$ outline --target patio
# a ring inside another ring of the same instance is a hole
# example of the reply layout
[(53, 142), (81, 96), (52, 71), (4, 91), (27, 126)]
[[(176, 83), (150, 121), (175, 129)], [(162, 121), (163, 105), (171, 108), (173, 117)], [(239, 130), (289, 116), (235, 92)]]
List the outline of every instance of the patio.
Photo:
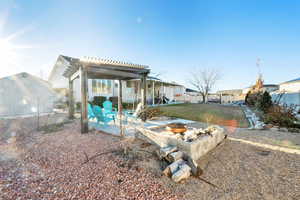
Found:
[[(122, 82), (134, 79), (140, 79), (141, 81), (140, 91), (141, 95), (141, 101), (142, 109), (146, 109), (147, 77), (150, 71), (147, 65), (142, 65), (102, 59), (90, 57), (85, 57), (82, 59), (72, 58), (69, 66), (64, 72), (63, 76), (69, 79), (69, 118), (74, 118), (74, 108), (73, 85), (73, 81), (78, 78), (80, 79), (81, 91), (81, 133), (86, 133), (89, 131), (88, 108), (88, 95), (87, 97), (88, 88), (87, 79), (99, 79), (118, 80), (118, 117), (119, 131), (121, 136), (124, 136), (122, 122), (123, 124), (122, 93)], [(95, 128), (99, 128), (99, 126), (92, 126)], [(115, 128), (116, 131), (116, 125)]]

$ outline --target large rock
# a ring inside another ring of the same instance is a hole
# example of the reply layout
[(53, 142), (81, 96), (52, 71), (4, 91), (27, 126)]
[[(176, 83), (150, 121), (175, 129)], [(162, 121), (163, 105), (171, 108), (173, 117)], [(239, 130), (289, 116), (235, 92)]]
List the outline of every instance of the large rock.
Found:
[(172, 175), (172, 179), (173, 181), (178, 183), (179, 182), (190, 177), (191, 173), (191, 169), (188, 165), (184, 163), (185, 164), (180, 165), (178, 170)]
[(169, 165), (163, 172), (163, 174), (170, 177), (173, 174), (179, 169), (181, 165), (185, 164), (185, 161), (182, 159), (180, 159), (176, 161)]
[(164, 147), (160, 149), (160, 155), (161, 157), (165, 157), (169, 155), (169, 154), (178, 150), (176, 146), (166, 146), (168, 147)]
[(179, 151), (175, 152), (170, 153), (167, 157), (166, 157), (169, 162), (174, 162), (183, 158), (184, 155), (183, 152)]

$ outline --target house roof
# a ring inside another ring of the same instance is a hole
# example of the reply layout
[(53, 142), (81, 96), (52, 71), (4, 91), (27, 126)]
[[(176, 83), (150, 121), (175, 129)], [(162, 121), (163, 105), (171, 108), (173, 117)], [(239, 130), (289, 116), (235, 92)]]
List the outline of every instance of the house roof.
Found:
[[(0, 78), (0, 82), (7, 83), (8, 83), (8, 80), (11, 85), (11, 83), (15, 83), (18, 85), (22, 85), (23, 89), (25, 87), (24, 83), (25, 79), (28, 80), (34, 81), (35, 82), (31, 82), (32, 86), (29, 87), (34, 88), (36, 88), (33, 86), (37, 85), (41, 85), (46, 88), (52, 93), (54, 94), (55, 93), (51, 86), (51, 85), (49, 82), (38, 77), (30, 74), (26, 72), (22, 72), (9, 76), (5, 76), (7, 77)], [(0, 89), (4, 89), (5, 91), (5, 88), (0, 88)]]
[[(63, 71), (64, 71), (67, 66), (68, 65), (72, 62), (72, 58), (67, 56), (61, 55), (59, 55), (55, 63), (53, 68), (52, 69), (48, 78), (48, 81), (50, 81), (50, 83), (53, 78), (57, 73), (58, 70), (59, 72), (59, 68), (64, 68), (60, 70)], [(66, 62), (67, 65), (64, 65), (63, 62)], [(64, 74), (58, 74), (61, 76)]]
[(283, 84), (291, 83), (298, 82), (300, 81), (300, 77), (295, 79), (282, 83)]

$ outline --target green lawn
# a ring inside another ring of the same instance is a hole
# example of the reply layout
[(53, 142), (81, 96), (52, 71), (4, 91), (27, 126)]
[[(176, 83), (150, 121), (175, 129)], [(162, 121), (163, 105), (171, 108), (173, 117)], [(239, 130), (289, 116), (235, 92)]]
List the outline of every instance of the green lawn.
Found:
[(240, 127), (248, 127), (248, 122), (241, 108), (234, 106), (225, 106), (217, 104), (177, 104), (173, 105), (162, 106), (158, 108), (163, 112), (163, 115), (167, 116), (180, 118), (208, 123), (214, 124), (231, 126)]

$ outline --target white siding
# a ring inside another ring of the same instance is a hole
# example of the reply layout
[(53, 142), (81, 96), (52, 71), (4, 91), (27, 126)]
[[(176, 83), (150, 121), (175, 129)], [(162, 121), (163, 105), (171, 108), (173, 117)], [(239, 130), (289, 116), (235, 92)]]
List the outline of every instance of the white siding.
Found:
[(295, 82), (293, 83), (284, 83), (280, 85), (280, 91), (291, 92), (300, 92), (300, 82)]

